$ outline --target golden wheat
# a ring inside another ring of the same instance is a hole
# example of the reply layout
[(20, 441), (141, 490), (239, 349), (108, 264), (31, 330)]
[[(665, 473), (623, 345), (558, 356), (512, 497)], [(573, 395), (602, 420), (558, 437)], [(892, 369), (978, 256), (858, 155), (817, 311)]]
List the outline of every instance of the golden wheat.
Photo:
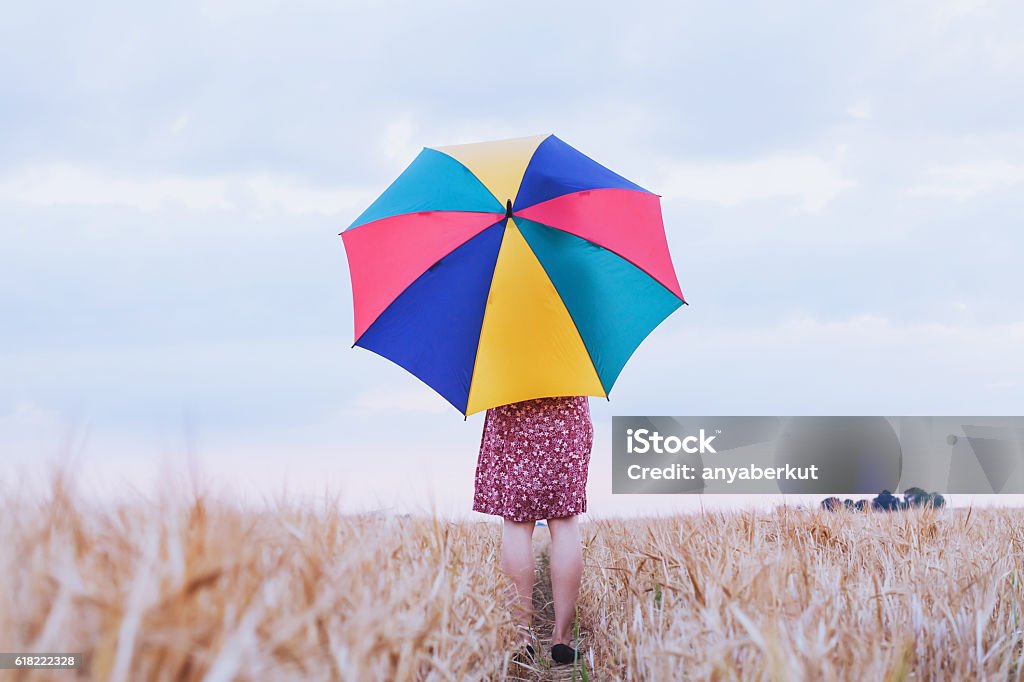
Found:
[[(582, 660), (577, 667), (552, 668), (543, 655), (532, 671), (510, 662), (516, 633), (507, 613), (508, 587), (498, 570), (499, 526), (489, 522), (452, 522), (434, 518), (341, 514), (335, 501), (292, 503), (285, 498), (254, 508), (200, 492), (101, 505), (81, 501), (58, 476), (45, 500), (11, 490), (1, 493), (0, 636), (3, 651), (82, 651), (86, 661), (79, 677), (100, 680), (418, 680), (551, 679), (627, 680), (1020, 679), (1024, 671), (1021, 568), (1024, 512), (1016, 510), (916, 510), (891, 514), (803, 511), (709, 513), (645, 519), (593, 520), (583, 524), (586, 567), (579, 614)], [(551, 609), (547, 583), (540, 579), (535, 597), (541, 635)], [(71, 671), (8, 671), (14, 680), (73, 679)], [(538, 530), (539, 569), (546, 568), (546, 531)]]

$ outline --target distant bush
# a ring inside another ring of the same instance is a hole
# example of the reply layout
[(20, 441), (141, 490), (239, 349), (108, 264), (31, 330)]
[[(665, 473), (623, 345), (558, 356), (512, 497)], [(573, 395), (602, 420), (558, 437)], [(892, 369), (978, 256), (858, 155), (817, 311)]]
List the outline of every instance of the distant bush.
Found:
[(849, 499), (842, 500), (837, 497), (829, 497), (822, 501), (821, 505), (824, 510), (835, 511), (842, 508), (863, 511), (869, 508), (878, 511), (895, 511), (912, 508), (923, 507), (931, 507), (940, 508), (945, 506), (945, 499), (940, 493), (930, 493), (918, 487), (910, 487), (903, 493), (903, 500), (894, 495), (888, 490), (884, 490), (877, 496), (870, 501), (862, 499), (856, 501)]

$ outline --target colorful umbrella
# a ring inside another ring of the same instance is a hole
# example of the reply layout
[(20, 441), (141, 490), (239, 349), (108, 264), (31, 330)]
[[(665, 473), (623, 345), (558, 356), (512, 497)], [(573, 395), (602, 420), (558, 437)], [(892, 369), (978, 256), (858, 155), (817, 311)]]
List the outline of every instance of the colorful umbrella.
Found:
[(342, 233), (353, 287), (355, 344), (397, 363), (437, 391), (464, 415), (526, 399), (572, 395), (607, 396), (629, 357), (648, 334), (684, 301), (669, 255), (658, 196), (607, 169), (551, 134), (482, 143), (424, 149), (390, 187)]

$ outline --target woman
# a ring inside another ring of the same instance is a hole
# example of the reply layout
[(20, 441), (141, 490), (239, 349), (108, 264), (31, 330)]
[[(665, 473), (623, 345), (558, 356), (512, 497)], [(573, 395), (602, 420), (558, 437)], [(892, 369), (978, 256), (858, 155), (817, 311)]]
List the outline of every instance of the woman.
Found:
[(583, 396), (536, 399), (493, 408), (486, 413), (475, 480), (474, 510), (503, 517), (502, 568), (514, 585), (516, 594), (515, 617), (520, 627), (527, 657), (533, 660), (534, 652), (531, 642), (532, 597), (535, 572), (532, 538), (536, 520), (546, 519), (551, 536), (550, 565), (555, 612), (551, 654), (556, 663), (572, 663), (577, 652), (570, 644), (582, 571), (582, 554), (577, 515), (586, 511), (586, 484), (593, 437), (588, 398)]

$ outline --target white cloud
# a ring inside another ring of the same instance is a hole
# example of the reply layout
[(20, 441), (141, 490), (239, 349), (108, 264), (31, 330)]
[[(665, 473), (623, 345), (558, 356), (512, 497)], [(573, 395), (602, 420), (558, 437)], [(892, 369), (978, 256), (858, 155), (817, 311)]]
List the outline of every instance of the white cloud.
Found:
[(833, 320), (810, 317), (789, 317), (768, 325), (679, 325), (673, 329), (655, 332), (631, 361), (613, 390), (613, 414), (959, 414), (1016, 414), (1024, 405), (1019, 393), (993, 391), (988, 385), (1020, 384), (1024, 375), (1024, 360), (1019, 351), (1024, 339), (1024, 322), (1013, 319), (991, 324), (965, 323), (959, 314), (951, 314), (947, 321), (913, 322), (873, 315), (856, 315)]
[(406, 114), (389, 122), (384, 131), (381, 149), (385, 157), (391, 160), (405, 164), (411, 162), (423, 145), (417, 145), (414, 141), (416, 130), (411, 117)]
[(859, 99), (848, 108), (847, 113), (850, 117), (860, 120), (871, 118), (873, 111), (870, 101), (866, 99)]
[(236, 0), (202, 0), (199, 4), (199, 12), (202, 17), (214, 22), (225, 22), (253, 17), (267, 16), (272, 14), (285, 4), (280, 0), (247, 0), (243, 2)]
[(782, 155), (767, 158), (736, 162), (684, 163), (671, 166), (664, 181), (657, 186), (663, 188), (663, 195), (673, 199), (708, 202), (726, 206), (733, 206), (754, 201), (781, 199), (795, 202), (797, 211), (812, 212), (821, 210), (844, 191), (856, 185), (854, 181), (844, 176), (839, 164), (814, 155)]
[(191, 121), (191, 117), (188, 113), (184, 113), (178, 117), (171, 126), (170, 131), (173, 135), (178, 135), (187, 128)]
[(1002, 159), (955, 164), (933, 165), (926, 170), (926, 179), (906, 190), (909, 195), (920, 197), (934, 197), (950, 199), (960, 202), (971, 200), (981, 195), (1013, 188), (1024, 184), (1024, 164), (1008, 162)]
[(53, 429), (62, 425), (62, 421), (56, 412), (44, 408), (31, 401), (23, 400), (17, 402), (9, 413), (0, 415), (0, 433), (9, 429)]
[(0, 177), (0, 204), (25, 204), (44, 207), (63, 206), (120, 207), (152, 212), (178, 207), (196, 211), (241, 211), (332, 215), (354, 214), (373, 201), (375, 190), (356, 187), (325, 188), (309, 186), (294, 178), (267, 174), (239, 174), (199, 177), (172, 175), (130, 175), (113, 173), (100, 168), (62, 163), (24, 167)]
[(993, 3), (989, 0), (946, 0), (942, 2), (928, 3), (932, 13), (931, 21), (936, 25), (945, 28), (961, 20), (976, 15), (989, 13), (993, 8)]
[[(453, 408), (440, 396), (424, 386), (407, 389), (395, 389), (386, 387), (364, 392), (355, 396), (341, 411), (342, 415), (377, 413), (385, 413), (406, 412), (436, 414), (454, 412)], [(408, 382), (416, 382), (410, 376)]]

